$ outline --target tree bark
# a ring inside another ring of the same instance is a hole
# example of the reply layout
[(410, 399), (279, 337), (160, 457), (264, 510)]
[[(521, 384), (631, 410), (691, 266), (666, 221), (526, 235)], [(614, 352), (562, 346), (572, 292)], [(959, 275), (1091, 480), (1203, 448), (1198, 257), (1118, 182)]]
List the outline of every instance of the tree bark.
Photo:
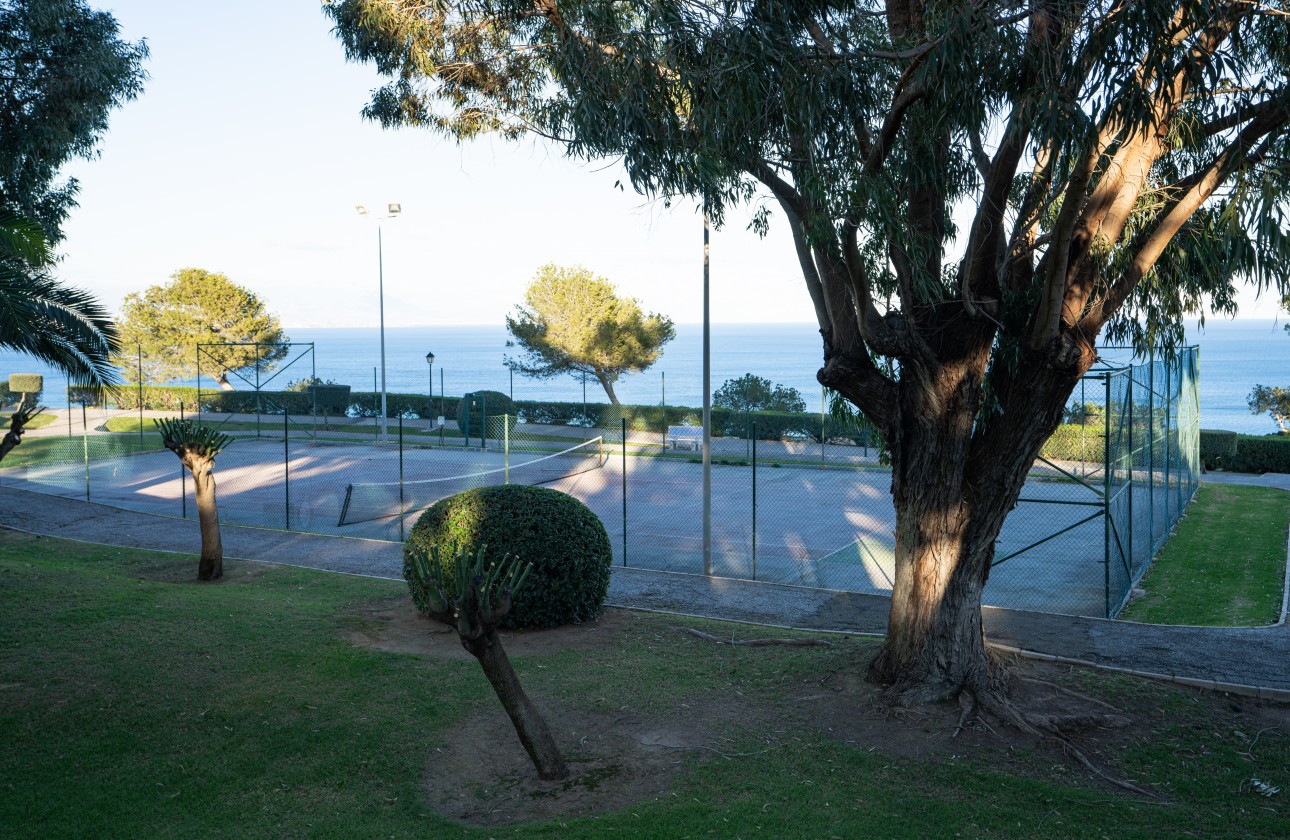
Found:
[(620, 405), (620, 402), (615, 393), (612, 382), (602, 371), (596, 371), (594, 375), (600, 383), (605, 391), (612, 405)]
[(228, 371), (221, 371), (215, 379), (216, 382), (222, 390), (227, 391), (235, 390), (234, 388), (228, 380)]
[(992, 381), (1003, 412), (981, 421), (979, 409), (988, 348), (981, 348), (967, 360), (926, 368), (908, 362), (903, 370), (892, 444), (892, 489), (896, 513), (895, 574), (887, 638), (870, 667), (870, 679), (890, 687), (893, 697), (906, 704), (944, 700), (966, 691), (978, 698), (1002, 697), (1006, 678), (987, 657), (981, 614), (981, 599), (995, 553), (995, 544), (1008, 513), (1015, 507), (1031, 464), (1059, 421), (1068, 395), (1093, 358), (1092, 350), (1071, 369), (1055, 369), (1036, 357), (1023, 359), (1014, 378), (1001, 375)]
[(477, 658), (486, 676), (511, 720), (522, 743), (537, 769), (540, 778), (546, 780), (566, 779), (569, 775), (569, 770), (542, 715), (525, 693), (494, 629), (490, 628), (478, 638), (461, 637), (463, 647)]
[(218, 580), (222, 575), (222, 544), (216, 498), (215, 480), (212, 472), (213, 460), (196, 458), (191, 460), (189, 468), (193, 477), (202, 547), (199, 564), (198, 579), (202, 581)]

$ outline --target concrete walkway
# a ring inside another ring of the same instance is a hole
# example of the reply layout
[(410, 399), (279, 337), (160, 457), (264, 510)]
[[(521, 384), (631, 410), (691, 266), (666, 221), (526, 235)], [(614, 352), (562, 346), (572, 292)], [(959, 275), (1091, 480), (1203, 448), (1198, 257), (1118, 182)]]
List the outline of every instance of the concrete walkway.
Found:
[[(994, 644), (1031, 654), (1089, 663), (1280, 700), (1290, 700), (1290, 630), (1283, 613), (1279, 625), (1260, 628), (1228, 628), (1164, 626), (985, 607), (984, 617), (987, 636)], [(880, 635), (885, 629), (889, 600), (880, 596), (811, 589), (731, 579), (614, 568), (608, 601), (610, 605), (813, 630)], [(152, 515), (59, 497), (0, 487), (0, 525), (35, 534), (120, 546), (195, 554), (199, 553), (197, 522)], [(228, 558), (290, 565), (401, 580), (401, 545), (396, 543), (225, 525), (222, 529), (223, 548)], [(1210, 474), (1204, 480), (1260, 485), (1290, 490), (1290, 475), (1256, 477)]]

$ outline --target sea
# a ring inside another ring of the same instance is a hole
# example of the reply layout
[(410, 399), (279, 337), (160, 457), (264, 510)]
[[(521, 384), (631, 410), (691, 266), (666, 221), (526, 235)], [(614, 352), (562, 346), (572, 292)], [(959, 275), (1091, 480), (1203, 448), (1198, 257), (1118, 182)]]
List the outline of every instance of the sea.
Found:
[[(515, 399), (602, 403), (608, 401), (595, 379), (569, 376), (538, 380), (511, 373), (504, 362), (519, 349), (507, 345), (507, 332), (502, 324), (390, 328), (385, 330), (385, 373), (388, 392), (456, 395), (484, 388), (509, 394)], [(1281, 322), (1270, 319), (1209, 320), (1203, 328), (1189, 324), (1188, 342), (1199, 346), (1201, 427), (1267, 435), (1278, 430), (1272, 418), (1251, 414), (1245, 401), (1255, 384), (1290, 386), (1290, 336)], [(799, 390), (810, 411), (819, 410), (823, 393), (814, 376), (821, 363), (820, 339), (815, 324), (713, 324), (711, 330), (711, 381), (714, 392), (725, 381), (750, 373)], [(290, 382), (315, 375), (363, 391), (380, 390), (380, 337), (377, 328), (287, 328), (294, 346), (275, 370), (261, 374), (262, 386), (276, 391)], [(623, 403), (699, 406), (702, 401), (702, 329), (700, 324), (677, 324), (675, 339), (665, 347), (660, 360), (645, 372), (625, 377), (615, 388)], [(43, 403), (52, 409), (66, 407), (66, 380), (62, 375), (19, 354), (0, 351), (0, 378), (12, 373), (43, 373), (46, 378)], [(215, 388), (214, 382), (203, 376), (201, 386)], [(235, 382), (239, 390), (250, 387), (250, 382)], [(427, 352), (434, 352), (433, 366), (426, 362)], [(176, 384), (197, 385), (195, 377)]]

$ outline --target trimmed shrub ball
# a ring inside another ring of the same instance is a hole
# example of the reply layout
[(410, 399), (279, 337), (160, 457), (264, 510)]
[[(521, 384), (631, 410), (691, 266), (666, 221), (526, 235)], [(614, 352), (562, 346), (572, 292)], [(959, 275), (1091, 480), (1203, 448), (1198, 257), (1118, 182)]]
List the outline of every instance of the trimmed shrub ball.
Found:
[(441, 500), (421, 515), (408, 536), (405, 548), (404, 571), (416, 607), (424, 612), (428, 598), (424, 588), (413, 581), (407, 552), (414, 546), (427, 550), (437, 544), (451, 584), (455, 554), (463, 548), (473, 551), (486, 545), (488, 558), (499, 559), (508, 553), (533, 566), (515, 598), (511, 611), (499, 626), (506, 628), (545, 628), (588, 620), (601, 614), (609, 585), (612, 556), (608, 534), (597, 516), (579, 500), (558, 491), (524, 485), (500, 485), (469, 490)]

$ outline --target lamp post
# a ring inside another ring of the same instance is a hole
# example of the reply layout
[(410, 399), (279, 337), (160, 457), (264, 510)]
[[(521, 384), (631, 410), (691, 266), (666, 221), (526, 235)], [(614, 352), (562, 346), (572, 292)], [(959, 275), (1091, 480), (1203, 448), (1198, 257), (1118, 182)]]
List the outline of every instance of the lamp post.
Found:
[(433, 417), (434, 413), (433, 398), (433, 364), (435, 357), (433, 352), (427, 352), (425, 358), (428, 364), (428, 409), (432, 424), (430, 428), (433, 429)]
[(371, 217), (365, 205), (359, 203), (354, 207), (360, 217), (371, 218), (377, 222), (378, 232), (378, 284), (380, 331), (380, 388), (381, 392), (380, 409), (380, 436), (383, 441), (388, 437), (387, 404), (383, 293), (383, 248), (381, 222), (395, 217), (401, 213), (401, 203), (387, 203), (387, 215)]

